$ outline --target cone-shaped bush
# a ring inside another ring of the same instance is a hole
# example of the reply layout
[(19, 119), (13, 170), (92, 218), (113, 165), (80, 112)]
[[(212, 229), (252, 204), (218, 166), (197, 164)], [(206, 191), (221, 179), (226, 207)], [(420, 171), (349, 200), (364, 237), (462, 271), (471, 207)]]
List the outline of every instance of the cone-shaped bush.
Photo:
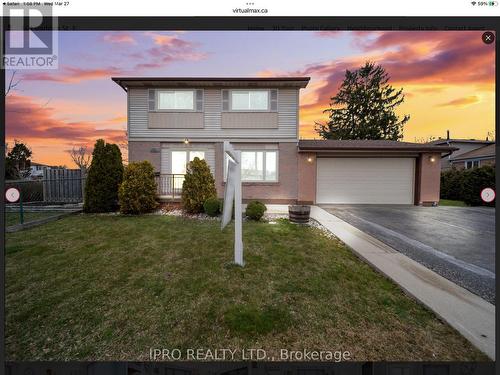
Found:
[(158, 204), (156, 200), (157, 186), (155, 181), (154, 168), (149, 161), (143, 161), (141, 162), (134, 162), (125, 167), (123, 181), (119, 189), (119, 196), (120, 212), (126, 214), (139, 214), (151, 212), (156, 208)]
[(84, 208), (84, 212), (112, 212), (117, 210), (118, 206), (118, 189), (123, 177), (123, 166), (121, 153), (117, 145), (108, 143), (106, 144), (104, 140), (98, 139), (95, 144), (91, 164), (88, 171), (85, 185)]
[(203, 212), (203, 204), (208, 199), (216, 196), (215, 180), (206, 161), (196, 157), (193, 161), (189, 162), (186, 169), (186, 173), (182, 189), (182, 202), (185, 210), (189, 213), (199, 213)]

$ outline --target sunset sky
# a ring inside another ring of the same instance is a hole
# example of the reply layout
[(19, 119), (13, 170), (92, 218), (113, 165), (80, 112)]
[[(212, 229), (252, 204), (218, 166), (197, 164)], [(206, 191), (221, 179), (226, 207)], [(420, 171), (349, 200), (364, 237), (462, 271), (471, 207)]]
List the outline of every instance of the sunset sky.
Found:
[[(453, 138), (484, 138), (495, 129), (494, 86), (495, 77), (494, 44), (486, 45), (481, 40), (482, 31), (388, 31), (366, 32), (344, 31), (335, 32), (231, 31), (169, 32), (59, 32), (59, 70), (18, 71), (16, 77), (23, 79), (6, 99), (6, 142), (12, 143), (14, 139), (22, 140), (33, 149), (33, 162), (74, 167), (68, 153), (73, 146), (87, 145), (91, 148), (97, 137), (125, 145), (126, 113), (126, 93), (109, 78), (117, 76), (311, 76), (309, 86), (301, 92), (300, 135), (304, 138), (318, 138), (314, 131), (314, 122), (326, 120), (323, 113), (342, 80), (346, 69), (356, 69), (369, 60), (381, 64), (389, 74), (394, 87), (403, 88), (407, 99), (397, 112), (412, 116), (404, 130), (404, 140), (412, 142), (445, 135), (448, 128)], [(8, 70), (6, 82), (12, 73)]]

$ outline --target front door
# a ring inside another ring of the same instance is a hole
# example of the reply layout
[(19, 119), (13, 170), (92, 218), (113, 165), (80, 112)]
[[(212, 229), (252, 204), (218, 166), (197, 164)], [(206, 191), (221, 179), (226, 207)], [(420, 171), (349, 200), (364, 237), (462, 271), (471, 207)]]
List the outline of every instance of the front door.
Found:
[(196, 157), (200, 159), (205, 159), (205, 152), (196, 150), (182, 150), (178, 151), (171, 151), (171, 172), (173, 175), (173, 187), (176, 192), (182, 190), (182, 185), (184, 180), (184, 176), (186, 172), (187, 163), (191, 161)]

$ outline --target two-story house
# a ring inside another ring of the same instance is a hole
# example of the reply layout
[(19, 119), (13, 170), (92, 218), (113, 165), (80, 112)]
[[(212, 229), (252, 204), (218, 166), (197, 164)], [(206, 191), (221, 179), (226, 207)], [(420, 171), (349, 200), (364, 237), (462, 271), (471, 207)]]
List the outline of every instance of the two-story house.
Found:
[(267, 203), (364, 203), (413, 204), (436, 203), (439, 199), (439, 162), (442, 154), (453, 150), (448, 146), (441, 146), (388, 141), (299, 141), (299, 91), (307, 86), (310, 77), (225, 78), (175, 77), (146, 78), (142, 77), (114, 77), (113, 80), (127, 92), (127, 129), (130, 161), (150, 160), (158, 174), (159, 196), (165, 198), (179, 197), (187, 163), (197, 157), (206, 159), (215, 178), (218, 195), (223, 197), (226, 163), (223, 148), (223, 141), (229, 141), (242, 152), (243, 200), (259, 199)]

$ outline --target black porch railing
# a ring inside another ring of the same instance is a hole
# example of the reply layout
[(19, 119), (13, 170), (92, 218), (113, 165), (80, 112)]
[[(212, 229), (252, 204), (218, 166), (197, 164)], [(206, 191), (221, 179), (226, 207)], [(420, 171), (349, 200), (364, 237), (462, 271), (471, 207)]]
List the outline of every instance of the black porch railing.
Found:
[(160, 174), (156, 176), (157, 189), (159, 197), (178, 198), (181, 196), (182, 191), (182, 187), (184, 179), (184, 174)]

